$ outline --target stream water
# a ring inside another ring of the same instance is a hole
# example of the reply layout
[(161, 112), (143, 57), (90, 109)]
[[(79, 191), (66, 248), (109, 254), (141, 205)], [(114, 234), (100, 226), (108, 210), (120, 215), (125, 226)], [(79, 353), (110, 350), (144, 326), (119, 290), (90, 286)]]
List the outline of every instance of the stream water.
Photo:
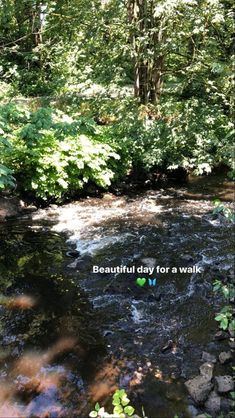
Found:
[[(147, 191), (138, 195), (116, 197), (108, 193), (102, 198), (89, 198), (73, 203), (41, 209), (30, 216), (10, 220), (0, 225), (0, 299), (1, 323), (0, 376), (1, 380), (0, 401), (0, 417), (51, 417), (86, 418), (97, 400), (109, 409), (110, 396), (117, 387), (126, 388), (138, 415), (144, 407), (147, 418), (173, 418), (175, 414), (185, 418), (193, 417), (196, 411), (185, 390), (184, 380), (197, 374), (203, 350), (216, 355), (223, 350), (223, 343), (212, 340), (217, 328), (214, 316), (222, 303), (212, 291), (212, 283), (216, 278), (227, 277), (232, 274), (233, 243), (229, 224), (212, 215), (212, 199), (218, 197), (229, 202), (233, 199), (231, 185), (215, 178), (207, 180), (199, 178), (190, 182), (187, 187)], [(150, 267), (187, 267), (196, 266), (202, 272), (145, 274), (129, 273), (93, 273), (93, 265), (101, 267), (121, 266)], [(136, 283), (137, 277), (156, 278), (156, 285), (139, 287)]]

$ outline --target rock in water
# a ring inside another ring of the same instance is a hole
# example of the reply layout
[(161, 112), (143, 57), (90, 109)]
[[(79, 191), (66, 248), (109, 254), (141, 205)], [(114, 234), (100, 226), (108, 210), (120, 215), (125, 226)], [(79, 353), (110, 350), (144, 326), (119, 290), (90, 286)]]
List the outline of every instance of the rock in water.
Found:
[(226, 376), (221, 376), (215, 377), (216, 383), (217, 381), (218, 388), (218, 392), (221, 393), (226, 393), (232, 391), (234, 387), (234, 384), (232, 376), (224, 375)]
[(200, 375), (206, 378), (207, 378), (208, 381), (212, 381), (211, 380), (213, 376), (214, 365), (211, 363), (203, 363), (200, 367)]
[(235, 343), (234, 338), (230, 338), (229, 345), (231, 349), (235, 349)]
[(188, 263), (193, 261), (193, 257), (192, 256), (188, 254), (185, 254), (183, 255), (179, 258), (183, 261)]
[(208, 377), (204, 376), (198, 376), (185, 382), (185, 385), (190, 395), (195, 402), (195, 403), (199, 405), (204, 403), (206, 400), (209, 394), (213, 388), (213, 385)]
[(218, 331), (214, 336), (214, 339), (220, 341), (228, 338), (228, 334), (226, 332), (222, 331)]
[(228, 352), (221, 352), (219, 355), (219, 360), (221, 364), (225, 364), (230, 362), (231, 360), (232, 362), (232, 354), (229, 350)]
[(161, 352), (164, 353), (172, 349), (174, 345), (174, 344), (172, 340), (169, 340), (166, 344), (166, 345), (162, 347)]
[(66, 256), (73, 258), (76, 258), (80, 256), (80, 252), (77, 250), (70, 250), (66, 252)]
[(213, 355), (209, 353), (204, 351), (202, 354), (202, 361), (212, 363), (216, 363), (216, 357)]
[(209, 413), (213, 415), (220, 411), (221, 407), (221, 399), (219, 395), (214, 391), (212, 392), (211, 392), (205, 404), (205, 407), (208, 412)]

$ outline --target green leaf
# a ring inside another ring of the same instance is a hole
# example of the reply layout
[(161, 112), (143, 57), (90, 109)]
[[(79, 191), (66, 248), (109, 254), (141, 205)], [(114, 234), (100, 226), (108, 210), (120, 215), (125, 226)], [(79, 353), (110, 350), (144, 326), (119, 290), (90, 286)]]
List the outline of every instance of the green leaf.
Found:
[(92, 411), (89, 413), (89, 417), (93, 418), (98, 417), (98, 412), (96, 411)]
[(221, 321), (224, 317), (224, 315), (220, 314), (216, 316), (215, 319), (217, 321)]
[(98, 402), (97, 402), (95, 406), (95, 410), (98, 411), (100, 410), (100, 406)]
[(134, 411), (135, 411), (133, 407), (131, 406), (127, 406), (124, 408), (124, 412), (129, 416), (133, 415)]
[(233, 391), (229, 393), (229, 394), (234, 401), (235, 399), (235, 392)]
[(228, 298), (230, 294), (230, 292), (229, 287), (225, 286), (222, 288), (222, 291), (225, 297)]
[(116, 396), (114, 399), (113, 397), (112, 405), (117, 406), (115, 405), (120, 405), (121, 401), (119, 397), (117, 398)]
[(228, 319), (227, 318), (223, 318), (221, 321), (220, 326), (223, 330), (226, 330), (228, 327)]
[(121, 405), (118, 405), (114, 407), (113, 412), (115, 414), (121, 414), (123, 411), (123, 409)]
[(128, 399), (126, 394), (122, 397), (121, 402), (123, 406), (125, 406), (129, 404), (130, 400)]
[(233, 332), (234, 330), (235, 332), (235, 319), (231, 320), (231, 321), (229, 325), (229, 330)]
[(126, 396), (126, 393), (124, 389), (121, 389), (117, 391), (117, 392), (121, 399), (125, 394)]

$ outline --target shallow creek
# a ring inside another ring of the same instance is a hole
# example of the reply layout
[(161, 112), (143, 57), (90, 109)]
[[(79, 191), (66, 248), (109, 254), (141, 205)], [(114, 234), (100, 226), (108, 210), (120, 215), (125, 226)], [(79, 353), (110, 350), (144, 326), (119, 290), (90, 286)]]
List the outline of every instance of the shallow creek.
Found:
[[(129, 391), (132, 403), (140, 415), (143, 407), (148, 418), (172, 418), (178, 413), (180, 417), (191, 418), (195, 412), (184, 386), (184, 380), (198, 374), (202, 350), (218, 355), (226, 342), (217, 342), (212, 339), (218, 327), (213, 317), (223, 303), (212, 293), (213, 280), (232, 274), (233, 243), (229, 224), (212, 216), (212, 200), (215, 196), (231, 202), (231, 185), (212, 180), (208, 185), (199, 179), (184, 188), (148, 191), (135, 196), (114, 196), (108, 193), (102, 198), (89, 198), (73, 203), (41, 209), (29, 216), (10, 220), (0, 225), (0, 297), (1, 325), (0, 374), (1, 380), (0, 417), (75, 417), (86, 418), (97, 400), (109, 408), (110, 396), (117, 386)], [(152, 275), (132, 273), (122, 274), (92, 273), (93, 265), (106, 267), (123, 265), (127, 266), (200, 267), (203, 273), (161, 273)], [(139, 287), (136, 283), (137, 277), (156, 278), (156, 285)]]

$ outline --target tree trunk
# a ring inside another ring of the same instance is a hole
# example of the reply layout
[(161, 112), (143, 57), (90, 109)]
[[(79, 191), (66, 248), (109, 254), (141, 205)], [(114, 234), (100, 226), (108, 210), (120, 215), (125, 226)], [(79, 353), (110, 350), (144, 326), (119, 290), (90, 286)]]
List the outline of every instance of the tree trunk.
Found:
[[(163, 41), (162, 28), (162, 22), (155, 20), (153, 13), (153, 0), (130, 0), (128, 6), (129, 23), (131, 23), (133, 32), (132, 39), (132, 43), (134, 59), (134, 96), (139, 99), (142, 104), (146, 104), (150, 103), (154, 104), (158, 102), (160, 97), (162, 85), (162, 75), (164, 64), (164, 56), (158, 52)], [(158, 31), (154, 31), (157, 27)]]

